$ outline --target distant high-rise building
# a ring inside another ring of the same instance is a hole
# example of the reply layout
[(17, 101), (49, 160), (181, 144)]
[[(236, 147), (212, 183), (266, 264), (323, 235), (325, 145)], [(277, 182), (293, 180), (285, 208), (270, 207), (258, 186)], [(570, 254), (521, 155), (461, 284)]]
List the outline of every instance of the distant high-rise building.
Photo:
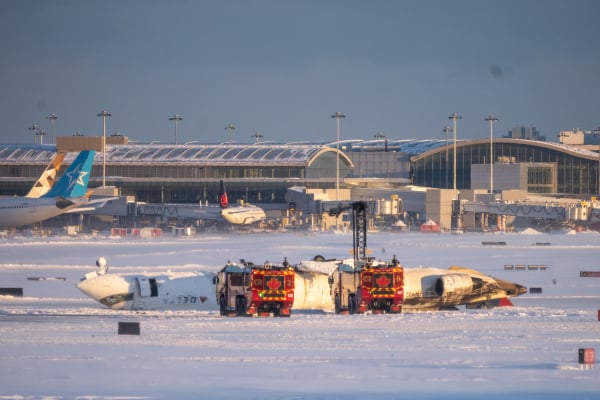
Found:
[(546, 141), (546, 136), (541, 136), (539, 131), (533, 126), (529, 127), (525, 127), (521, 126), (522, 127), (516, 127), (512, 128), (504, 138), (520, 139), (524, 139), (542, 141)]

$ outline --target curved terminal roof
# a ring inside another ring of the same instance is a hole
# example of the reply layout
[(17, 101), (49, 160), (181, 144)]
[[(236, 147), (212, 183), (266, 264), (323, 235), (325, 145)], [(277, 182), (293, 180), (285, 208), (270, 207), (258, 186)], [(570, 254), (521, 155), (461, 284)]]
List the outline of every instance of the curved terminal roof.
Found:
[(33, 163), (49, 163), (56, 153), (56, 146), (52, 145), (0, 145), (0, 161), (7, 163), (11, 162), (18, 163), (26, 162)]
[[(500, 138), (493, 138), (493, 145), (502, 143), (511, 144), (520, 144), (537, 147), (540, 147), (565, 153), (578, 157), (595, 160), (599, 157), (598, 153), (585, 149), (560, 143), (530, 140), (524, 139)], [(446, 140), (430, 140), (430, 144), (426, 146), (421, 146), (418, 152), (412, 153), (411, 161), (416, 161), (441, 151), (445, 151)], [(489, 139), (477, 139), (473, 140), (457, 140), (457, 148), (481, 144), (489, 144)], [(447, 143), (451, 150), (453, 144), (451, 141)], [(406, 151), (404, 147), (402, 151)]]
[[(111, 145), (107, 146), (107, 162), (145, 164), (149, 163), (196, 164), (247, 165), (253, 164), (268, 165), (310, 166), (318, 157), (327, 152), (336, 152), (337, 141), (326, 143), (301, 143), (277, 144), (269, 143), (247, 144), (203, 144), (191, 143), (178, 145), (170, 144), (141, 144)], [(411, 161), (416, 161), (440, 151), (444, 151), (447, 145), (452, 148), (453, 142), (442, 139), (400, 139), (392, 140), (380, 139), (364, 140), (357, 139), (339, 141), (340, 155), (349, 166), (353, 164), (345, 152), (382, 151), (387, 145), (387, 150), (411, 154)], [(56, 145), (13, 144), (11, 145), (0, 145), (0, 163), (48, 163), (56, 152)], [(598, 153), (572, 146), (559, 143), (507, 138), (496, 138), (493, 143), (519, 143), (531, 146), (547, 148), (588, 159), (598, 159)], [(457, 147), (489, 143), (488, 139), (457, 139)], [(66, 163), (75, 158), (74, 152), (66, 155)]]
[[(125, 145), (107, 145), (107, 162), (115, 164), (126, 163), (143, 164), (154, 163), (177, 164), (188, 163), (195, 164), (248, 165), (252, 164), (269, 165), (309, 166), (320, 156), (325, 153), (336, 153), (336, 149), (323, 144), (184, 144), (180, 145), (168, 144), (129, 144)], [(0, 145), (0, 162), (30, 163), (35, 162), (50, 162), (56, 151), (56, 145)], [(353, 162), (341, 151), (340, 156), (350, 167)]]

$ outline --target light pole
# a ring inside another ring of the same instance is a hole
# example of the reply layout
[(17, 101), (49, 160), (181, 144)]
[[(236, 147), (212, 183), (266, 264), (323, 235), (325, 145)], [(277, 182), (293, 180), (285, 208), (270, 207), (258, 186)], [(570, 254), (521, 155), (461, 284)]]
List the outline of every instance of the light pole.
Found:
[(494, 162), (493, 151), (493, 125), (495, 121), (499, 120), (491, 114), (489, 116), (484, 119), (484, 120), (489, 122), (490, 130), (490, 160), (489, 158), (490, 166), (490, 186), (489, 193), (492, 194), (493, 192), (493, 166)]
[(457, 133), (456, 122), (457, 120), (463, 118), (460, 116), (456, 114), (458, 113), (454, 113), (447, 117), (453, 121), (453, 133), (454, 137), (453, 144), (453, 181), (454, 197), (457, 197), (457, 163), (456, 142)]
[(232, 131), (236, 129), (236, 128), (233, 124), (229, 123), (224, 129), (229, 131), (229, 142), (231, 145), (232, 141)]
[(49, 115), (45, 117), (45, 118), (50, 120), (51, 124), (51, 142), (54, 143), (55, 143), (55, 137), (54, 122), (57, 118), (56, 114), (52, 113), (49, 114)]
[(445, 187), (447, 190), (448, 186), (448, 133), (453, 131), (450, 127), (446, 126), (445, 126), (443, 130), (445, 134), (446, 143), (445, 148)]
[(252, 135), (250, 136), (255, 138), (255, 143), (258, 143), (260, 138), (261, 138), (264, 136), (259, 132), (258, 131), (256, 132)]
[(43, 144), (43, 138), (46, 134), (46, 132), (41, 129), (39, 129), (37, 135), (41, 136), (40, 137), (40, 144)]
[(339, 112), (335, 112), (331, 117), (336, 119), (336, 150), (337, 148), (336, 157), (336, 201), (340, 200), (339, 199), (339, 193), (338, 195), (339, 189), (339, 152), (340, 130), (340, 118), (345, 118), (345, 115)]
[(39, 128), (37, 124), (33, 124), (32, 126), (27, 129), (33, 132), (34, 141), (34, 144), (37, 144), (37, 133)]
[(111, 116), (111, 115), (108, 111), (104, 110), (100, 113), (96, 115), (103, 118), (103, 137), (102, 141), (103, 161), (103, 171), (102, 188), (106, 187), (106, 118)]
[(174, 114), (174, 116), (168, 119), (171, 121), (174, 121), (175, 127), (175, 144), (178, 144), (178, 121), (180, 121), (183, 119), (178, 114)]

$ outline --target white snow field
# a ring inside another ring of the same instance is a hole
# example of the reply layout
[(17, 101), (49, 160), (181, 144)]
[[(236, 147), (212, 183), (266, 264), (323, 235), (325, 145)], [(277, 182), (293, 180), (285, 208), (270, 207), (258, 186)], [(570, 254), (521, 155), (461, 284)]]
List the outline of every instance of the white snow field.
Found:
[[(106, 237), (9, 238), (0, 240), (0, 288), (23, 288), (23, 297), (0, 296), (0, 399), (408, 399), (600, 399), (600, 368), (578, 364), (579, 348), (600, 349), (600, 277), (580, 277), (580, 271), (600, 271), (600, 233), (545, 234), (529, 231), (513, 234), (466, 233), (462, 235), (407, 233), (369, 233), (368, 244), (376, 258), (391, 259), (394, 253), (405, 267), (459, 265), (543, 291), (512, 299), (515, 307), (475, 310), (442, 311), (391, 315), (338, 315), (322, 312), (294, 312), (290, 318), (222, 318), (218, 312), (160, 311), (135, 312), (110, 310), (86, 297), (74, 286), (84, 274), (95, 269), (96, 258), (106, 256), (112, 274), (171, 271), (218, 271), (227, 260), (280, 261), (286, 255), (292, 264), (319, 254), (327, 257), (349, 257), (352, 235), (295, 233), (201, 234), (194, 237), (165, 237), (158, 239), (122, 239)], [(118, 322), (140, 322), (141, 335), (118, 335)], [(505, 265), (547, 265), (547, 270), (506, 270)], [(485, 245), (481, 242), (507, 242), (503, 245)]]

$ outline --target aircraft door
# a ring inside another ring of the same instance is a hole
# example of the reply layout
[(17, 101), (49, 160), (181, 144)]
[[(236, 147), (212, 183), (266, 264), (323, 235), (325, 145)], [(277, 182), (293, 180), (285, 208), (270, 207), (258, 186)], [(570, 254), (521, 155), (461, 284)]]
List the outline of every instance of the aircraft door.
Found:
[(158, 287), (155, 278), (137, 277), (137, 281), (140, 292), (140, 297), (154, 297), (158, 296)]

